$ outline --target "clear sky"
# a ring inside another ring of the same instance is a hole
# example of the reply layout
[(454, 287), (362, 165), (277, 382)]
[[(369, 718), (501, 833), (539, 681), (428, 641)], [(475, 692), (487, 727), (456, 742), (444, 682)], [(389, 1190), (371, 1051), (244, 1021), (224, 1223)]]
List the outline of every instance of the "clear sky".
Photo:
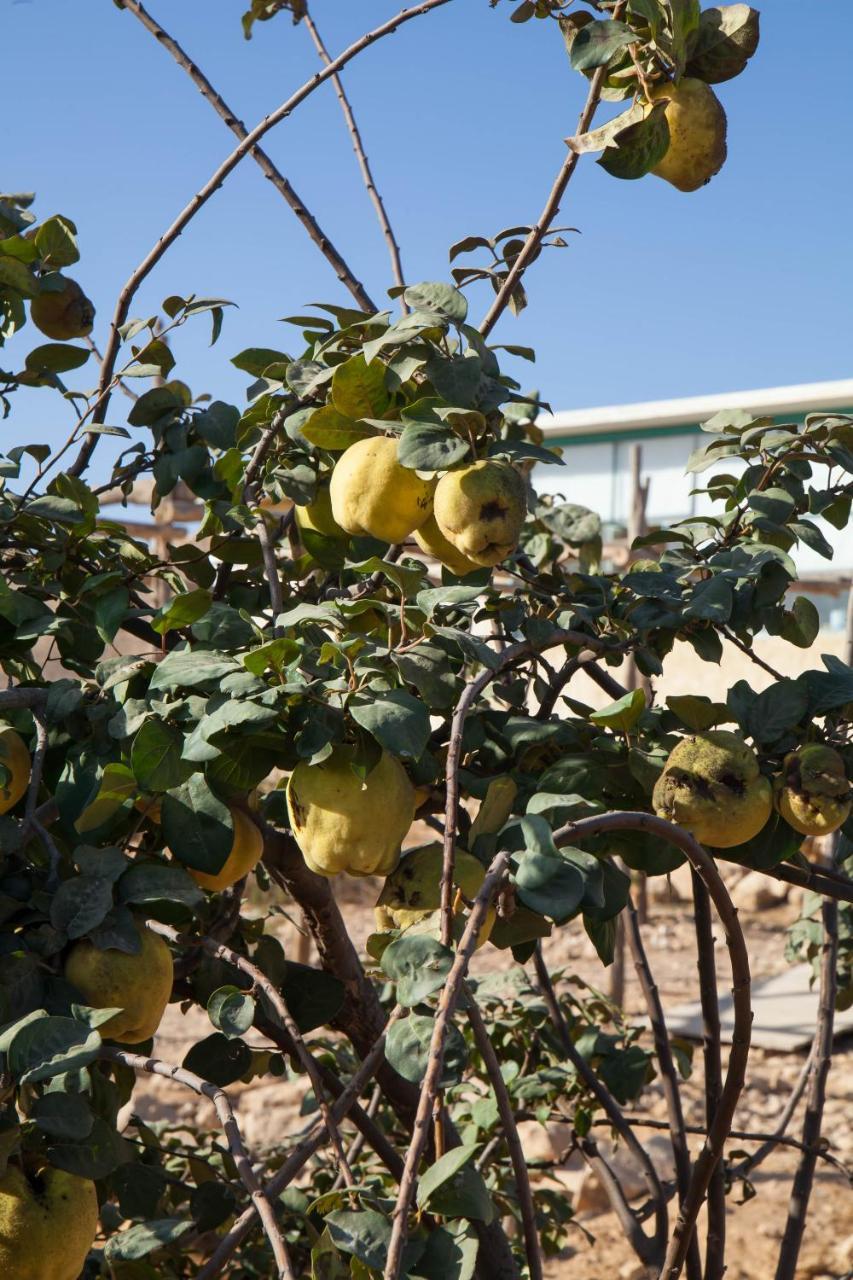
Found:
[[(705, 189), (687, 196), (654, 177), (621, 183), (584, 158), (565, 198), (560, 220), (579, 228), (568, 248), (543, 255), (527, 275), (531, 305), (518, 320), (507, 314), (492, 340), (535, 346), (539, 362), (512, 370), (559, 409), (850, 376), (853, 303), (850, 50), (853, 45), (851, 0), (766, 0), (759, 51), (742, 77), (717, 88), (729, 116), (729, 160), (720, 175)], [(118, 288), (169, 222), (233, 147), (232, 136), (179, 68), (132, 16), (107, 0), (7, 0), (3, 6), (4, 86), (2, 185), (7, 190), (36, 190), (40, 216), (62, 211), (78, 223), (84, 260), (73, 271), (98, 306), (95, 336), (102, 345)], [(511, 24), (509, 0), (454, 0), (368, 50), (343, 73), (403, 250), (408, 280), (448, 278), (447, 247), (457, 239), (535, 220), (565, 152), (563, 138), (574, 130), (586, 83), (568, 65), (555, 23)], [(132, 314), (149, 314), (171, 293), (224, 297), (238, 302), (213, 350), (206, 318), (187, 327), (176, 340), (177, 369), (194, 390), (243, 404), (247, 379), (228, 360), (249, 344), (295, 350), (300, 336), (278, 320), (314, 302), (349, 299), (276, 191), (247, 158), (192, 223), (139, 293)], [(245, 0), (150, 0), (150, 6), (250, 127), (316, 70), (316, 57), (306, 31), (281, 14), (244, 41), (239, 23)], [(333, 90), (327, 84), (263, 143), (379, 300), (390, 283), (386, 252), (358, 174)], [(333, 54), (401, 6), (386, 0), (314, 0), (314, 17)], [(6, 444), (64, 436), (61, 403), (48, 390), (21, 400), (21, 412), (4, 425)], [(469, 292), (474, 320), (480, 319), (489, 298), (480, 286)], [(118, 396), (109, 420), (121, 423), (129, 402)]]

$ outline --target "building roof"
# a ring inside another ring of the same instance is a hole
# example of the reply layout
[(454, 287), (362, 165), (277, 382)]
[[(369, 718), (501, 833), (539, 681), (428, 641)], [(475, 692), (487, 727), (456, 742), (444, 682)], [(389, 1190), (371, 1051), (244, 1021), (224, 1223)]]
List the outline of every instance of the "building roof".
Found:
[(634, 434), (665, 429), (693, 429), (721, 410), (738, 408), (758, 416), (781, 417), (799, 415), (818, 410), (853, 410), (853, 378), (771, 388), (572, 410), (539, 416), (537, 423), (548, 437), (562, 437)]

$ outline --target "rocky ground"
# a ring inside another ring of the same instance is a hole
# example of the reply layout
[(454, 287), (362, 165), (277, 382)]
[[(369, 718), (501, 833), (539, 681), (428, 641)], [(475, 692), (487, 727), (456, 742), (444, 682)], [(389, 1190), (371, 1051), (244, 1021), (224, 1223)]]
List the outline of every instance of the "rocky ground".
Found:
[[(547, 1280), (647, 1280), (624, 1240), (596, 1178), (570, 1163), (549, 1185), (560, 1185), (575, 1205), (578, 1225), (569, 1248), (546, 1265)], [(754, 1174), (755, 1198), (740, 1206), (730, 1197), (727, 1280), (773, 1280), (797, 1152), (779, 1147)], [(851, 1280), (853, 1276), (853, 1190), (841, 1172), (826, 1163), (819, 1164), (797, 1280)], [(678, 897), (681, 873), (676, 872), (671, 889), (660, 879), (643, 935), (665, 1008), (698, 996), (690, 906)], [(784, 927), (797, 916), (796, 902), (766, 892), (767, 879), (751, 877), (735, 889), (751, 951), (754, 978), (768, 977), (784, 969)], [(754, 1050), (751, 1055), (747, 1084), (738, 1109), (736, 1126), (747, 1131), (771, 1131), (800, 1070), (805, 1055)], [(302, 1127), (299, 1111), (302, 1089), (297, 1082), (256, 1083), (231, 1087), (248, 1146), (261, 1148)], [(853, 1043), (838, 1044), (830, 1078), (824, 1130), (833, 1154), (853, 1168)], [(168, 1081), (142, 1081), (134, 1105), (148, 1119), (215, 1121), (192, 1095)], [(545, 943), (550, 969), (566, 968), (605, 990), (608, 980), (582, 929), (571, 924)], [(191, 1042), (211, 1031), (205, 1015), (196, 1009), (186, 1016), (171, 1005), (161, 1030), (157, 1051), (168, 1061), (179, 1062)], [(361, 947), (371, 927), (375, 885), (341, 880), (342, 907), (356, 945)], [(530, 1123), (524, 1134), (525, 1148), (532, 1158), (558, 1150), (564, 1134)], [(697, 1053), (697, 1069), (684, 1088), (686, 1123), (701, 1124), (703, 1111), (701, 1069)], [(642, 1138), (663, 1175), (671, 1176), (669, 1149), (665, 1135), (647, 1129)], [(641, 1113), (649, 1119), (664, 1119), (665, 1108), (659, 1087), (646, 1093)], [(625, 1007), (640, 1017), (640, 994), (629, 965)], [(506, 955), (488, 947), (474, 959), (479, 968), (506, 964)], [(296, 931), (284, 940), (291, 956), (295, 951)], [(725, 975), (725, 948), (719, 943), (719, 970)], [(788, 1133), (798, 1134), (802, 1105)], [(731, 1145), (749, 1151), (754, 1144), (739, 1141)]]

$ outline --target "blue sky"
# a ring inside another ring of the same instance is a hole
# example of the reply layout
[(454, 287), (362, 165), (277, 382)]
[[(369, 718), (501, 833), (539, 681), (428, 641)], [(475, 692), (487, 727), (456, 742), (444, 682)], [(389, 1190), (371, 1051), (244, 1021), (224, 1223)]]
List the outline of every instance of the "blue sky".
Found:
[[(849, 51), (853, 44), (853, 7), (848, 0), (824, 0), (817, 17), (799, 0), (772, 0), (762, 12), (762, 44), (744, 76), (717, 89), (729, 115), (729, 160), (708, 188), (687, 196), (655, 178), (620, 183), (586, 157), (567, 193), (560, 220), (580, 229), (567, 249), (543, 255), (526, 277), (531, 305), (518, 320), (507, 314), (492, 339), (536, 347), (538, 364), (512, 370), (559, 409), (851, 376), (853, 287), (850, 241), (852, 95), (849, 89)], [(168, 223), (232, 148), (233, 138), (181, 71), (132, 16), (105, 0), (5, 0), (3, 187), (38, 192), (38, 214), (65, 213), (78, 223), (84, 259), (74, 272), (98, 307), (95, 336), (102, 344), (118, 288)], [(456, 0), (369, 49), (344, 76), (402, 247), (408, 280), (448, 278), (447, 247), (458, 238), (535, 220), (564, 153), (563, 138), (574, 130), (586, 83), (569, 68), (558, 31), (551, 22), (509, 23), (509, 1)], [(299, 334), (278, 322), (313, 301), (349, 300), (291, 213), (251, 160), (245, 160), (175, 245), (138, 295), (132, 314), (150, 314), (170, 292), (234, 299), (218, 346), (209, 349), (206, 319), (187, 327), (176, 340), (177, 369), (196, 392), (244, 403), (246, 382), (228, 358), (250, 344), (296, 350)], [(242, 0), (151, 0), (151, 7), (250, 126), (316, 70), (316, 56), (305, 31), (282, 16), (241, 37)], [(358, 175), (332, 87), (326, 85), (263, 143), (379, 300), (390, 282), (386, 251)], [(400, 7), (386, 0), (314, 0), (315, 19), (333, 53)], [(64, 406), (47, 391), (28, 395), (4, 429), (5, 444), (65, 437)], [(473, 318), (480, 319), (489, 297), (476, 287), (469, 293)], [(118, 397), (110, 417), (120, 423), (130, 402)]]

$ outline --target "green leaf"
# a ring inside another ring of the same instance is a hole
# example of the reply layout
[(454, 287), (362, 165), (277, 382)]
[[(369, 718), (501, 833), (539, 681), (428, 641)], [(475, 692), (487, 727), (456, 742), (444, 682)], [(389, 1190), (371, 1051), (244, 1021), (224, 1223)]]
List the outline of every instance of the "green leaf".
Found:
[(94, 1119), (88, 1099), (82, 1094), (52, 1092), (35, 1099), (31, 1109), (30, 1115), (41, 1131), (53, 1138), (65, 1139), (77, 1141), (87, 1138), (92, 1131)]
[(126, 421), (132, 426), (151, 426), (165, 416), (185, 407), (184, 397), (173, 387), (168, 385), (156, 386), (142, 394), (131, 408)]
[(503, 840), (506, 847), (521, 846), (524, 850), (517, 863), (515, 878), (518, 895), (524, 906), (561, 924), (575, 914), (583, 901), (586, 886), (582, 872), (567, 860), (564, 853), (555, 848), (548, 823), (536, 815), (528, 815), (511, 823), (504, 829)]
[(702, 732), (717, 725), (728, 722), (731, 718), (731, 714), (726, 704), (712, 701), (703, 695), (673, 695), (666, 698), (666, 705), (682, 722), (687, 728), (695, 732)]
[(666, 102), (657, 102), (643, 119), (627, 125), (613, 136), (612, 140), (596, 162), (612, 176), (628, 180), (638, 179), (649, 173), (663, 158), (670, 146), (670, 131), (666, 116)]
[(183, 1065), (206, 1080), (222, 1088), (240, 1079), (250, 1069), (252, 1058), (251, 1049), (240, 1039), (230, 1039), (221, 1033), (217, 1032), (194, 1044), (184, 1058)]
[(790, 610), (785, 610), (780, 632), (781, 636), (790, 643), (800, 648), (807, 649), (811, 647), (820, 632), (820, 615), (815, 605), (806, 596), (798, 596), (794, 600)]
[(359, 353), (335, 368), (331, 384), (331, 400), (338, 413), (350, 419), (357, 420), (363, 418), (381, 418), (388, 407), (389, 397), (386, 385), (386, 370), (384, 365), (377, 361), (368, 365), (363, 353)]
[(83, 522), (84, 516), (78, 504), (70, 499), (52, 494), (45, 494), (29, 502), (25, 509), (26, 514), (62, 524), (78, 524)]
[(171, 690), (180, 687), (192, 687), (204, 683), (218, 684), (224, 676), (240, 668), (239, 662), (233, 657), (209, 651), (185, 649), (168, 653), (155, 670), (149, 685), (149, 691)]
[(73, 877), (62, 882), (53, 897), (50, 907), (50, 920), (54, 928), (66, 934), (69, 939), (80, 938), (101, 923), (113, 906), (113, 880), (107, 877), (84, 875)]
[(618, 923), (616, 917), (605, 921), (596, 920), (584, 914), (583, 918), (584, 928), (598, 955), (603, 965), (608, 966), (613, 963), (618, 929)]
[(478, 1220), (489, 1224), (495, 1217), (495, 1208), (482, 1174), (468, 1162), (448, 1176), (444, 1177), (444, 1170), (439, 1171), (440, 1182), (424, 1196), (422, 1189), (425, 1181), (429, 1184), (430, 1176), (439, 1165), (458, 1153), (456, 1149), (450, 1152), (427, 1171), (419, 1181), (418, 1205), (444, 1218)]
[(359, 702), (353, 699), (348, 702), (347, 708), (354, 721), (373, 736), (381, 746), (396, 756), (416, 760), (422, 756), (428, 742), (431, 730), (428, 710), (422, 702), (403, 690), (375, 693), (370, 702)]
[(759, 743), (772, 743), (797, 726), (806, 715), (809, 700), (807, 684), (799, 680), (783, 679), (761, 692), (751, 703), (745, 727), (748, 733)]
[(39, 292), (39, 284), (29, 267), (15, 258), (0, 254), (0, 287), (7, 286), (25, 297), (30, 298), (36, 296)]
[(131, 1262), (140, 1260), (161, 1249), (177, 1243), (190, 1231), (194, 1229), (195, 1224), (191, 1221), (174, 1218), (164, 1218), (136, 1224), (112, 1236), (107, 1242), (104, 1249), (104, 1259), (111, 1266), (118, 1262)]
[(47, 343), (33, 349), (25, 358), (25, 366), (27, 370), (37, 373), (47, 372), (60, 374), (79, 368), (87, 362), (91, 353), (87, 348), (82, 348), (64, 343)]
[(45, 220), (37, 230), (35, 236), (35, 245), (43, 265), (55, 270), (75, 264), (80, 257), (77, 245), (75, 224), (59, 214)]
[(48, 1016), (41, 1017), (22, 1026), (11, 1040), (8, 1050), (8, 1068), (20, 1083), (34, 1083), (86, 1066), (97, 1058), (101, 1047), (101, 1036), (81, 1022), (68, 1017)]
[[(384, 1272), (392, 1227), (390, 1216), (371, 1209), (342, 1209), (333, 1211), (325, 1216), (326, 1227), (335, 1246), (344, 1253), (351, 1255), (373, 1271)], [(405, 1247), (401, 1274), (408, 1274), (409, 1270), (423, 1251), (424, 1241), (412, 1240)]]
[(721, 624), (728, 622), (732, 611), (734, 598), (731, 585), (725, 578), (718, 576), (704, 580), (696, 585), (683, 616), (688, 619), (696, 619)]
[(313, 412), (300, 426), (300, 434), (312, 444), (329, 451), (338, 451), (347, 449), (351, 444), (377, 434), (371, 427), (361, 426), (352, 418), (345, 415), (332, 405), (326, 405)]
[(233, 843), (233, 821), (227, 806), (215, 796), (202, 775), (194, 773), (183, 785), (167, 792), (162, 801), (162, 828), (164, 840), (174, 857), (187, 866), (210, 875), (217, 875), (226, 862)]
[(410, 1274), (420, 1280), (473, 1280), (475, 1273), (479, 1241), (472, 1227), (460, 1231), (458, 1223), (451, 1226), (436, 1227), (428, 1236), (425, 1249), (415, 1268)]
[(285, 353), (272, 349), (251, 347), (246, 349), (231, 359), (231, 363), (237, 368), (248, 373), (255, 378), (263, 377), (269, 367), (276, 364), (282, 364), (286, 365), (290, 363), (290, 357)]
[(440, 942), (426, 935), (412, 935), (401, 937), (390, 944), (383, 953), (381, 966), (385, 974), (397, 984), (397, 999), (403, 1006), (414, 1006), (443, 986), (454, 962), (454, 953)]
[(129, 869), (123, 874), (118, 883), (118, 896), (121, 903), (136, 905), (155, 903), (181, 904), (193, 912), (202, 907), (205, 900), (203, 891), (197, 883), (182, 867), (157, 860), (136, 859)]
[(618, 700), (599, 710), (591, 712), (588, 718), (595, 724), (627, 733), (631, 731), (637, 723), (645, 710), (646, 702), (645, 693), (640, 687), (627, 693)]
[[(282, 993), (291, 1014), (301, 1032), (306, 1034), (330, 1023), (340, 1013), (346, 994), (344, 984), (332, 974), (291, 961), (286, 961), (280, 982)], [(263, 968), (260, 958), (256, 955), (256, 962)]]
[(449, 428), (427, 424), (412, 423), (404, 428), (398, 445), (397, 458), (401, 465), (409, 469), (427, 472), (448, 470), (469, 456), (470, 445)]
[(187, 626), (195, 622), (207, 613), (213, 601), (212, 592), (202, 588), (175, 595), (170, 601), (154, 614), (151, 620), (152, 627), (160, 634)]
[(434, 1192), (452, 1178), (466, 1165), (470, 1163), (476, 1153), (480, 1148), (480, 1144), (458, 1146), (436, 1160), (418, 1180), (416, 1203), (419, 1209), (423, 1209)]
[(466, 297), (458, 290), (445, 282), (424, 282), (407, 288), (404, 292), (404, 299), (414, 311), (423, 311), (434, 315), (455, 325), (463, 324), (467, 316), (468, 307)]
[(578, 31), (574, 37), (570, 53), (570, 60), (574, 69), (581, 72), (606, 65), (614, 55), (630, 44), (637, 42), (637, 34), (629, 27), (617, 20), (591, 21)]
[(182, 735), (164, 722), (153, 717), (146, 720), (135, 736), (131, 750), (131, 767), (141, 790), (148, 792), (163, 792), (171, 789), (191, 775), (192, 766), (182, 759), (183, 741)]
[(58, 1142), (47, 1147), (48, 1162), (55, 1167), (78, 1176), (94, 1180), (105, 1178), (121, 1164), (129, 1160), (132, 1155), (132, 1148), (116, 1131), (114, 1126), (101, 1117), (96, 1115), (89, 1135), (79, 1141)]
[(741, 74), (758, 47), (760, 32), (760, 17), (758, 11), (743, 3), (708, 8), (702, 12), (695, 38), (692, 42), (686, 74), (712, 84), (727, 81)]
[(252, 1026), (255, 1014), (255, 1003), (251, 996), (231, 984), (219, 988), (211, 995), (207, 1003), (207, 1011), (213, 1025), (229, 1039), (240, 1037)]
[[(432, 1017), (411, 1014), (406, 1018), (397, 1020), (388, 1031), (386, 1043), (386, 1057), (389, 1064), (404, 1078), (415, 1084), (420, 1084), (426, 1073), (430, 1057), (430, 1045), (434, 1023)], [(451, 1024), (447, 1036), (440, 1088), (448, 1088), (461, 1080), (467, 1060), (467, 1051), (464, 1039), (458, 1028)]]

